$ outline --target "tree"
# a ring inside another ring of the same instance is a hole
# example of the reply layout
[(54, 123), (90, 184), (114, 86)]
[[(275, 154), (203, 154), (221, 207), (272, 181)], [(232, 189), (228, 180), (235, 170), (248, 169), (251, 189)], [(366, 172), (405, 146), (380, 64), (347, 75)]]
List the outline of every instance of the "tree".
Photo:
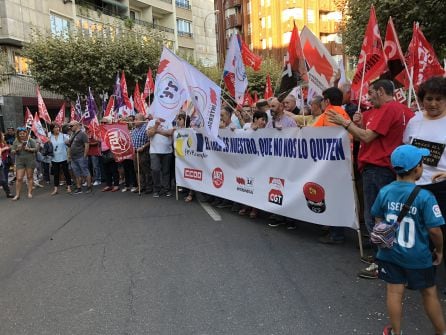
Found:
[(433, 46), (440, 60), (446, 56), (446, 32), (444, 29), (444, 14), (446, 11), (446, 1), (442, 0), (426, 0), (422, 1), (414, 0), (373, 0), (369, 1), (357, 0), (349, 0), (347, 5), (345, 21), (341, 30), (346, 53), (351, 56), (358, 56), (360, 52), (362, 42), (366, 27), (369, 17), (370, 5), (374, 4), (382, 39), (384, 38), (386, 26), (389, 16), (393, 18), (396, 30), (399, 36), (403, 51), (406, 50), (412, 36), (412, 32), (413, 22), (418, 21), (423, 32), (427, 39)]
[(30, 43), (24, 50), (24, 55), (30, 59), (30, 69), (33, 76), (41, 87), (73, 99), (79, 94), (86, 94), (89, 86), (98, 93), (106, 92), (111, 93), (114, 85), (117, 71), (124, 70), (129, 91), (133, 90), (137, 79), (140, 83), (145, 83), (145, 78), (148, 68), (157, 69), (162, 47), (162, 40), (155, 36), (146, 36), (142, 38), (140, 34), (125, 30), (122, 34), (113, 37), (105, 37), (101, 35), (85, 36), (79, 33), (72, 32), (64, 36), (47, 36), (40, 34), (36, 34)]

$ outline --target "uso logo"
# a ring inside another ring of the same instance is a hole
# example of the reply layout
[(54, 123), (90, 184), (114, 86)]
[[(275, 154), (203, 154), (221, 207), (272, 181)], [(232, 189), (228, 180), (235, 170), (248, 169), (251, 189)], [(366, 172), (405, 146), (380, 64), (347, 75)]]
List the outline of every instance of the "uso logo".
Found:
[(215, 188), (219, 188), (223, 185), (224, 181), (224, 174), (221, 168), (218, 167), (214, 169), (212, 173), (212, 178), (213, 184)]
[(195, 180), (202, 181), (202, 172), (201, 170), (186, 168), (184, 170), (184, 178), (186, 179), (190, 179)]

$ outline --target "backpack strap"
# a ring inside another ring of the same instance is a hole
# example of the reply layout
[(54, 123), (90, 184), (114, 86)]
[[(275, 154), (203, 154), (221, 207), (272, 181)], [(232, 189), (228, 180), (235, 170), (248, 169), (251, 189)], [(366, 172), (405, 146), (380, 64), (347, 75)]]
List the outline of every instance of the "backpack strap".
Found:
[(401, 221), (403, 219), (410, 209), (410, 207), (421, 189), (421, 187), (419, 186), (415, 186), (415, 187), (409, 196), (407, 200), (399, 214), (397, 220), (398, 225)]

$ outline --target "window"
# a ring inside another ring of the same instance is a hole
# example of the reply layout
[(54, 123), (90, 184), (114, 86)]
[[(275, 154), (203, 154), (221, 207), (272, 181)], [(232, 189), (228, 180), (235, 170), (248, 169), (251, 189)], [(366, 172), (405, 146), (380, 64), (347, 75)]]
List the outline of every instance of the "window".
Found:
[(263, 17), (259, 20), (261, 20), (261, 28), (265, 28), (265, 21), (266, 23), (265, 17)]
[(50, 21), (51, 33), (54, 35), (66, 35), (68, 32), (70, 28), (70, 22), (71, 21), (66, 18), (50, 13)]
[(191, 4), (190, 6), (189, 0), (176, 0), (176, 6), (180, 8), (188, 9), (189, 11), (191, 8)]
[(247, 4), (247, 14), (250, 14), (251, 12), (251, 1), (248, 1)]
[(185, 20), (181, 19), (177, 19), (177, 28), (178, 34), (179, 36), (183, 36), (192, 37), (192, 33), (191, 24), (192, 22)]
[(303, 20), (303, 9), (301, 8), (290, 8), (282, 11), (282, 21), (285, 22), (286, 22), (291, 19), (298, 20)]
[(271, 5), (271, 0), (266, 0), (266, 5), (267, 7)]
[(250, 35), (251, 35), (252, 29), (251, 24), (249, 21), (247, 28), (247, 34)]
[(15, 71), (19, 74), (30, 74), (29, 67), (29, 59), (24, 57), (20, 55), (14, 55), (14, 63)]
[(287, 32), (283, 34), (282, 43), (283, 45), (287, 45), (289, 44), (292, 32)]
[(271, 16), (268, 16), (267, 19), (267, 28), (271, 28)]
[(269, 37), (268, 40), (268, 47), (271, 51), (272, 47), (272, 37)]
[(265, 50), (266, 48), (266, 39), (262, 39), (261, 41), (262, 45), (262, 49)]

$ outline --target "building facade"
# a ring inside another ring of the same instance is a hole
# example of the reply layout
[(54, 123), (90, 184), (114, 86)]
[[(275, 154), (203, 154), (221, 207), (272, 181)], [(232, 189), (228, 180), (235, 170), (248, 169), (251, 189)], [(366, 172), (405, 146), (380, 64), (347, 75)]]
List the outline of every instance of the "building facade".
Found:
[(300, 32), (305, 24), (315, 35), (319, 37), (333, 55), (342, 55), (341, 37), (338, 33), (340, 23), (342, 19), (342, 8), (338, 7), (344, 2), (337, 0), (215, 0), (215, 7), (219, 12), (217, 19), (218, 47), (218, 54), (225, 53), (228, 37), (234, 32), (238, 31), (254, 53), (271, 56), (277, 59), (282, 59), (290, 40), (290, 36), (295, 22)]
[[(167, 46), (177, 51), (180, 56), (195, 58), (208, 66), (216, 65), (217, 59), (214, 6), (214, 0), (22, 0), (2, 0), (0, 4), (0, 48), (7, 53), (7, 57), (12, 67), (11, 71), (0, 79), (0, 129), (23, 124), (23, 106), (30, 106), (32, 110), (37, 106), (36, 93), (36, 85), (28, 68), (27, 61), (21, 54), (21, 49), (31, 38), (33, 31), (36, 30), (58, 34), (75, 29), (88, 33), (102, 33), (108, 36), (118, 34), (124, 29), (131, 29), (143, 34), (151, 31), (162, 37)], [(49, 110), (59, 108), (64, 98), (50, 92), (41, 91)]]

